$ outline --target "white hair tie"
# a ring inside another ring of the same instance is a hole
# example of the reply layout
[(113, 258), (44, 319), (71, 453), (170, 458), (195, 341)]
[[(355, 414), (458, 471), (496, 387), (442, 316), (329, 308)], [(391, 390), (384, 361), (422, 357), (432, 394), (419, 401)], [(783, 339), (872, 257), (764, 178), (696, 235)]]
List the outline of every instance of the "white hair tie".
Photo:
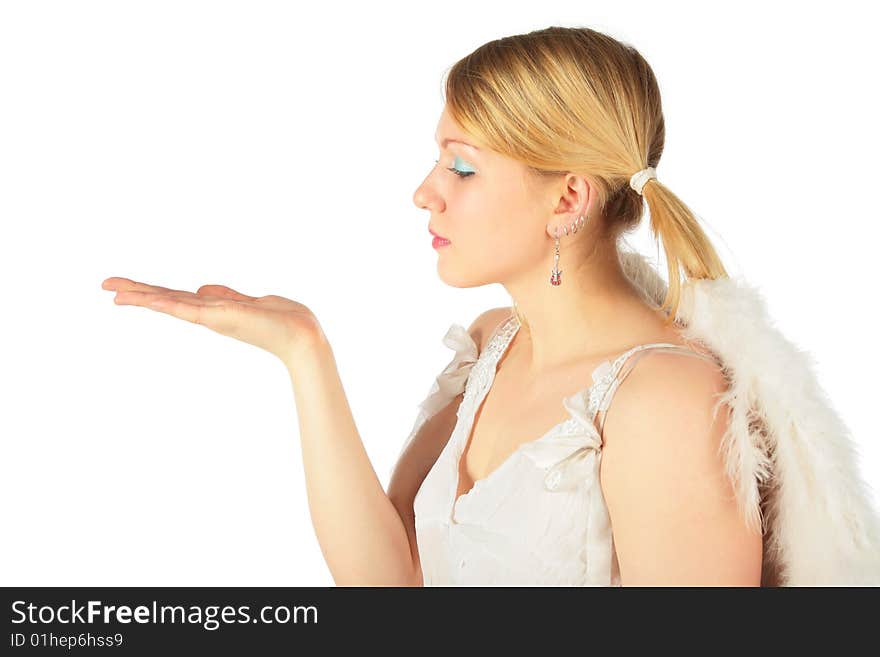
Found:
[(629, 184), (631, 188), (641, 195), (644, 185), (651, 179), (657, 179), (656, 169), (652, 167), (649, 167), (637, 172), (631, 176)]

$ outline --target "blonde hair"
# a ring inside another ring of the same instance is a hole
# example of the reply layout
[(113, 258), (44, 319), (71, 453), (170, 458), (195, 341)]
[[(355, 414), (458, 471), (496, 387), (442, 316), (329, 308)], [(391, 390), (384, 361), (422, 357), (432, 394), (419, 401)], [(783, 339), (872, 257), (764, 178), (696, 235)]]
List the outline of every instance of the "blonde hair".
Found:
[[(662, 307), (671, 323), (676, 317), (683, 280), (728, 276), (719, 256), (691, 210), (673, 192), (655, 178), (646, 183), (641, 196), (628, 185), (631, 175), (649, 166), (657, 168), (664, 146), (665, 128), (658, 85), (650, 66), (635, 48), (589, 28), (552, 27), (490, 41), (452, 65), (445, 79), (445, 102), (451, 117), (467, 132), (477, 137), (489, 148), (523, 163), (538, 178), (574, 172), (588, 179), (596, 191), (599, 210), (607, 235), (615, 240), (622, 233), (637, 226), (643, 214), (643, 197), (648, 204), (653, 238), (663, 246), (668, 268), (668, 288)], [(514, 312), (524, 327), (528, 324), (514, 304)]]

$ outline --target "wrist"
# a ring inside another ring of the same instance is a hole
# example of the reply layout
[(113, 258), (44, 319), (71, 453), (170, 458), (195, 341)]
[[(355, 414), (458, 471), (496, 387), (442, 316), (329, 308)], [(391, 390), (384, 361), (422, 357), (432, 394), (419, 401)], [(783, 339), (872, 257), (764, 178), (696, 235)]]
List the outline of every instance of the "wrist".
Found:
[(315, 329), (304, 334), (298, 335), (296, 339), (280, 357), (285, 366), (293, 376), (295, 373), (326, 361), (327, 356), (332, 356), (331, 345), (320, 326), (316, 324)]

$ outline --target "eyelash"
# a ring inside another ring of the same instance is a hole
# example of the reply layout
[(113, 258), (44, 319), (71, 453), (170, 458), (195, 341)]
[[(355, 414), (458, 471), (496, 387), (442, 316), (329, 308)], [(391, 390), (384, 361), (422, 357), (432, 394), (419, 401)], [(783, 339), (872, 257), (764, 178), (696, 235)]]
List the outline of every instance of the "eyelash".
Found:
[[(461, 178), (466, 178), (474, 174), (474, 172), (463, 172), (458, 170), (453, 167), (447, 168), (447, 170), (452, 172), (456, 175)], [(439, 160), (435, 160), (435, 163), (439, 163)]]

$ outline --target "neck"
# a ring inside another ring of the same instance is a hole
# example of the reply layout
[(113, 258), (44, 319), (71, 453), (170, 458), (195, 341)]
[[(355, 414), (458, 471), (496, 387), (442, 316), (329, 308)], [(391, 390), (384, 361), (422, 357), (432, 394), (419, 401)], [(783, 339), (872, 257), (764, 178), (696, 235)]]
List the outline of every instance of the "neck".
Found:
[(523, 355), (523, 362), (530, 375), (537, 376), (578, 359), (604, 356), (622, 351), (649, 335), (654, 336), (662, 329), (662, 312), (645, 302), (623, 271), (614, 245), (596, 243), (589, 253), (579, 254), (572, 248), (568, 249), (568, 258), (560, 258), (560, 267), (563, 271), (561, 286), (552, 286), (549, 281), (551, 265), (542, 264), (539, 271), (531, 271), (521, 279), (504, 285), (529, 325), (521, 327), (516, 337)]

